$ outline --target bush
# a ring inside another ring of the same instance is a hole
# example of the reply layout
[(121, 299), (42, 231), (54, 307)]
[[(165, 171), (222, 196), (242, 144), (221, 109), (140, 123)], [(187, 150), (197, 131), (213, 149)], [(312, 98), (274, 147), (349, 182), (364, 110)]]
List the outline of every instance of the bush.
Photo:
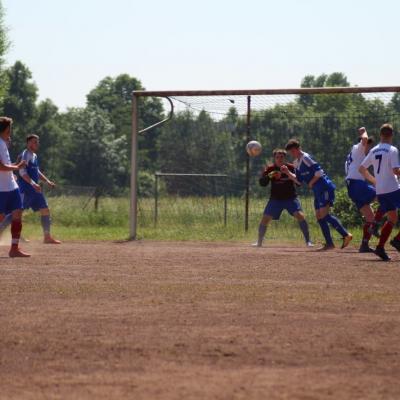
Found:
[(148, 172), (143, 171), (139, 171), (138, 178), (138, 193), (140, 197), (151, 197), (154, 195), (154, 191), (155, 179), (154, 175)]
[(336, 197), (334, 206), (334, 210), (335, 214), (346, 227), (350, 227), (359, 226), (362, 222), (362, 217), (360, 213), (352, 201), (349, 197), (347, 192), (347, 188), (342, 188), (336, 192)]

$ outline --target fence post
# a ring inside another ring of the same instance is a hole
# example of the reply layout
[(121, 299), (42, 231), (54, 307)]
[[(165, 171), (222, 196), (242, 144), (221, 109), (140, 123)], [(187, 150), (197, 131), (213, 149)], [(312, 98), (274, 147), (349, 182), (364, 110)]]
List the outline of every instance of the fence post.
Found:
[(154, 219), (154, 225), (156, 226), (158, 222), (158, 175), (159, 174), (155, 173), (155, 187), (154, 191), (155, 199)]

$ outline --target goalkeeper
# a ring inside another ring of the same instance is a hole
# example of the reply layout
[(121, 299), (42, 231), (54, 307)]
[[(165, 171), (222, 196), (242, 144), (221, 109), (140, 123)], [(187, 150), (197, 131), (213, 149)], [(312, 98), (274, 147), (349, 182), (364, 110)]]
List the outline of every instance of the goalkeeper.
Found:
[(275, 149), (273, 152), (273, 164), (266, 166), (259, 180), (261, 186), (266, 187), (271, 181), (271, 187), (270, 198), (267, 204), (259, 226), (258, 237), (258, 242), (254, 245), (261, 248), (265, 236), (268, 224), (273, 220), (279, 220), (283, 210), (287, 210), (289, 214), (295, 217), (303, 234), (307, 247), (314, 247), (310, 240), (309, 229), (296, 192), (296, 185), (286, 174), (281, 172), (281, 166), (286, 165), (293, 174), (295, 170), (293, 165), (286, 162), (286, 151), (282, 149)]

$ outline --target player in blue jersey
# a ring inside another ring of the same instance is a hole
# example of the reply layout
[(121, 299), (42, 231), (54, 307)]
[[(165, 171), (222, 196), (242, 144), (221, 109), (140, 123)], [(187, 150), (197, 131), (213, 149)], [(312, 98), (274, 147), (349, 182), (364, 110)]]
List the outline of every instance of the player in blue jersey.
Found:
[(9, 257), (29, 257), (30, 255), (21, 251), (19, 247), (19, 243), (22, 227), (22, 209), (21, 194), (14, 176), (13, 172), (25, 167), (27, 162), (21, 161), (17, 164), (12, 164), (10, 158), (8, 150), (8, 145), (11, 139), (12, 119), (5, 117), (0, 117), (0, 222), (2, 222), (7, 215), (11, 213), (11, 231), (12, 241), (11, 248), (9, 252)]
[(335, 197), (335, 186), (321, 167), (310, 155), (302, 151), (299, 141), (295, 139), (290, 139), (286, 146), (286, 150), (290, 153), (294, 160), (295, 174), (291, 173), (284, 165), (282, 168), (282, 172), (287, 174), (292, 180), (300, 183), (306, 183), (314, 194), (314, 205), (317, 219), (325, 240), (325, 245), (318, 250), (322, 251), (334, 249), (334, 243), (330, 231), (330, 224), (342, 237), (342, 249), (348, 246), (352, 239), (352, 235), (346, 230), (338, 219), (334, 215), (330, 214), (330, 209), (333, 205)]
[(20, 156), (21, 160), (25, 161), (26, 167), (20, 170), (19, 175), (18, 182), (22, 196), (23, 204), (23, 208), (27, 209), (31, 208), (34, 212), (40, 211), (41, 216), (41, 220), (44, 236), (44, 243), (49, 244), (60, 244), (61, 242), (53, 238), (50, 232), (51, 224), (50, 211), (45, 197), (42, 192), (42, 189), (39, 183), (43, 181), (51, 187), (55, 186), (54, 182), (51, 181), (40, 171), (39, 166), (38, 158), (36, 153), (39, 148), (39, 136), (32, 134), (26, 137), (27, 147)]
[(363, 253), (375, 251), (369, 247), (369, 241), (373, 231), (376, 227), (376, 222), (382, 219), (384, 214), (379, 208), (375, 214), (370, 204), (376, 199), (376, 192), (375, 187), (365, 180), (359, 171), (359, 167), (372, 147), (374, 142), (372, 138), (369, 138), (366, 129), (363, 127), (358, 129), (359, 139), (357, 144), (353, 145), (351, 150), (347, 157), (345, 165), (346, 181), (349, 197), (363, 216), (365, 220), (363, 228), (363, 237), (359, 252)]

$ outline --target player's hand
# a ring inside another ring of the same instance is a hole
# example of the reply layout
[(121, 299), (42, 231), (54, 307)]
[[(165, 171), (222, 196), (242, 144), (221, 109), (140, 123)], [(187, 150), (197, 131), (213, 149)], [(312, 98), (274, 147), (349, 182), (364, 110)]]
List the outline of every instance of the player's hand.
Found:
[(365, 132), (366, 134), (366, 128), (364, 127), (362, 127), (358, 129), (359, 136), (362, 136)]
[(22, 169), (26, 167), (27, 165), (27, 164), (26, 160), (22, 160), (17, 164), (15, 165), (19, 168), (17, 169)]
[(42, 190), (40, 185), (36, 183), (33, 183), (32, 185), (34, 189), (37, 193), (40, 193), (41, 191)]
[(53, 188), (57, 185), (52, 181), (48, 180), (47, 183), (49, 187)]
[(281, 177), (281, 172), (277, 171), (273, 171), (268, 174), (268, 175), (270, 179), (272, 179), (279, 180)]
[(282, 165), (280, 169), (281, 173), (288, 174), (289, 172), (289, 170), (287, 166), (286, 165)]

